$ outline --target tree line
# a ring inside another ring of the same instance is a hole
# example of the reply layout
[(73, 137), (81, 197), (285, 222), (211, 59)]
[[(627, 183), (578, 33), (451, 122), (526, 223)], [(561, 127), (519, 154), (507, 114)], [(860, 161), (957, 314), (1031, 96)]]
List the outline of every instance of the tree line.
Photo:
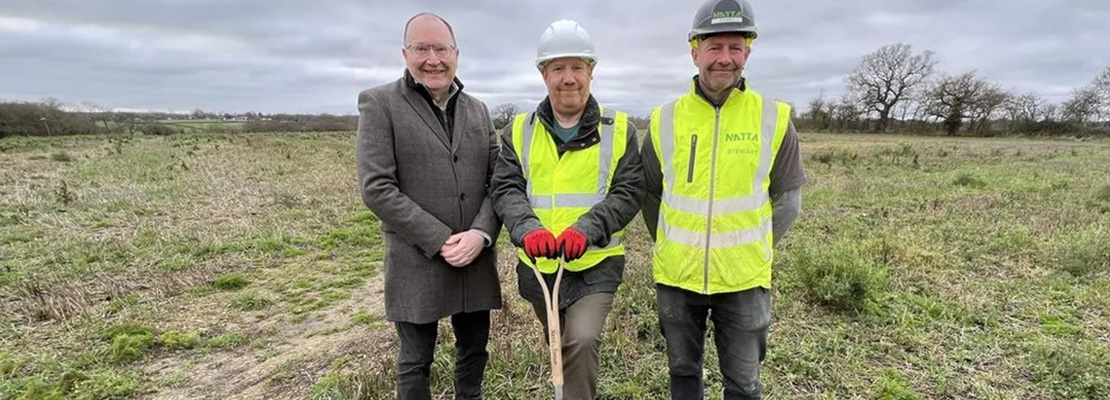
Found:
[(357, 129), (358, 116), (340, 116), (325, 114), (264, 114), (252, 112), (237, 114), (206, 112), (198, 109), (189, 114), (154, 112), (129, 112), (113, 111), (87, 103), (76, 106), (64, 104), (55, 99), (46, 99), (39, 102), (0, 102), (0, 136), (30, 136), (79, 135), (105, 133), (118, 133), (160, 135), (167, 135), (191, 132), (231, 133), (248, 132), (302, 132), (353, 131)]
[(795, 116), (795, 122), (800, 130), (839, 132), (899, 132), (929, 134), (988, 136), (1016, 134), (1043, 136), (1068, 135), (1110, 135), (1110, 66), (1084, 86), (1073, 89), (1068, 98), (1059, 104), (1049, 102), (1035, 92), (1020, 93), (1006, 90), (973, 70), (955, 74), (937, 71), (937, 61), (932, 51), (914, 52), (910, 45), (895, 42), (864, 56), (851, 73), (845, 77), (846, 91), (839, 99), (827, 99), (823, 93), (810, 100), (804, 112)]

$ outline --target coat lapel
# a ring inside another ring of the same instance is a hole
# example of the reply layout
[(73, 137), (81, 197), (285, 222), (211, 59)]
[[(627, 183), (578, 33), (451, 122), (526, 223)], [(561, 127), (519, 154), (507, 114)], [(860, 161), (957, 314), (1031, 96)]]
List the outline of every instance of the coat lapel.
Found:
[(430, 106), (424, 98), (418, 93), (410, 88), (406, 87), (404, 89), (405, 94), (405, 98), (409, 104), (438, 138), (444, 146), (450, 148), (449, 141), (442, 126), (431, 110)]
[(454, 110), (453, 133), (453, 139), (450, 145), (451, 153), (454, 154), (456, 153), (460, 143), (465, 139), (464, 135), (466, 131), (466, 115), (467, 117), (466, 97), (462, 96), (462, 93), (458, 93)]

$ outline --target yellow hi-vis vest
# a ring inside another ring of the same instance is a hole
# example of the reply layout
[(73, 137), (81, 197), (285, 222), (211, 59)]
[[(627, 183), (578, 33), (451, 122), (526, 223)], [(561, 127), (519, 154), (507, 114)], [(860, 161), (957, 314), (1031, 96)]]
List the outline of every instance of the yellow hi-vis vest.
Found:
[(766, 98), (751, 90), (732, 90), (724, 105), (718, 109), (696, 93), (693, 87), (689, 93), (668, 104), (654, 109), (650, 121), (651, 141), (663, 171), (663, 189), (653, 255), (653, 275), (657, 283), (705, 294), (735, 292), (757, 287), (770, 288), (773, 253), (772, 209), (769, 194), (769, 174), (789, 123), (790, 105)]
[[(557, 236), (573, 224), (596, 204), (605, 199), (618, 162), (625, 153), (627, 146), (627, 114), (620, 112), (614, 112), (601, 109), (602, 121), (598, 126), (600, 143), (581, 150), (566, 151), (560, 159), (555, 140), (533, 113), (518, 114), (513, 121), (512, 145), (522, 167), (522, 171), (527, 183), (527, 194), (534, 212), (543, 226)], [(596, 265), (606, 258), (624, 254), (624, 248), (620, 241), (624, 231), (613, 233), (607, 246), (600, 248), (590, 245), (582, 257), (566, 264), (565, 268), (570, 271), (581, 271)], [(544, 273), (552, 273), (557, 270), (559, 260), (537, 259), (538, 269)], [(527, 265), (534, 266), (522, 249), (518, 251), (518, 258)]]

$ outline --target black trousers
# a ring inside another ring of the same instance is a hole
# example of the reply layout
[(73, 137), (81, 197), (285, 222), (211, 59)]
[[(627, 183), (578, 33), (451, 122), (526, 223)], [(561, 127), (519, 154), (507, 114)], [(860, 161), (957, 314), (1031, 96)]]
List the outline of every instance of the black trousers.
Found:
[(765, 359), (771, 312), (770, 292), (766, 289), (758, 287), (740, 292), (705, 295), (663, 285), (657, 285), (657, 311), (659, 315), (661, 329), (666, 342), (670, 376), (671, 396), (672, 400), (699, 400), (704, 398), (705, 385), (703, 378), (704, 347), (707, 329), (707, 320), (712, 321), (720, 368), (723, 380), (723, 400), (757, 400), (762, 398), (763, 386), (760, 379), (760, 364)]
[[(460, 400), (482, 400), (481, 388), (484, 372), (488, 357), (487, 347), (490, 324), (490, 314), (488, 310), (471, 313), (463, 313), (452, 315), (451, 320), (456, 340), (455, 374), (455, 399)], [(438, 322), (419, 324), (395, 322), (400, 341), (400, 351), (398, 362), (397, 400), (431, 400), (430, 383), (430, 368), (434, 358)]]

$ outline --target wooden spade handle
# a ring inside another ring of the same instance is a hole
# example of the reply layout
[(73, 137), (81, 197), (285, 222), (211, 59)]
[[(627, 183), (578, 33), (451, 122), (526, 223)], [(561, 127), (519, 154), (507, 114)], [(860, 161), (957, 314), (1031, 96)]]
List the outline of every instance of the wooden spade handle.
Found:
[(559, 312), (559, 294), (564, 268), (564, 262), (560, 260), (553, 288), (549, 291), (542, 275), (537, 268), (533, 267), (533, 271), (539, 283), (544, 296), (548, 330), (548, 338), (552, 379), (552, 383), (555, 387), (557, 400), (562, 398), (563, 375), (561, 335)]

